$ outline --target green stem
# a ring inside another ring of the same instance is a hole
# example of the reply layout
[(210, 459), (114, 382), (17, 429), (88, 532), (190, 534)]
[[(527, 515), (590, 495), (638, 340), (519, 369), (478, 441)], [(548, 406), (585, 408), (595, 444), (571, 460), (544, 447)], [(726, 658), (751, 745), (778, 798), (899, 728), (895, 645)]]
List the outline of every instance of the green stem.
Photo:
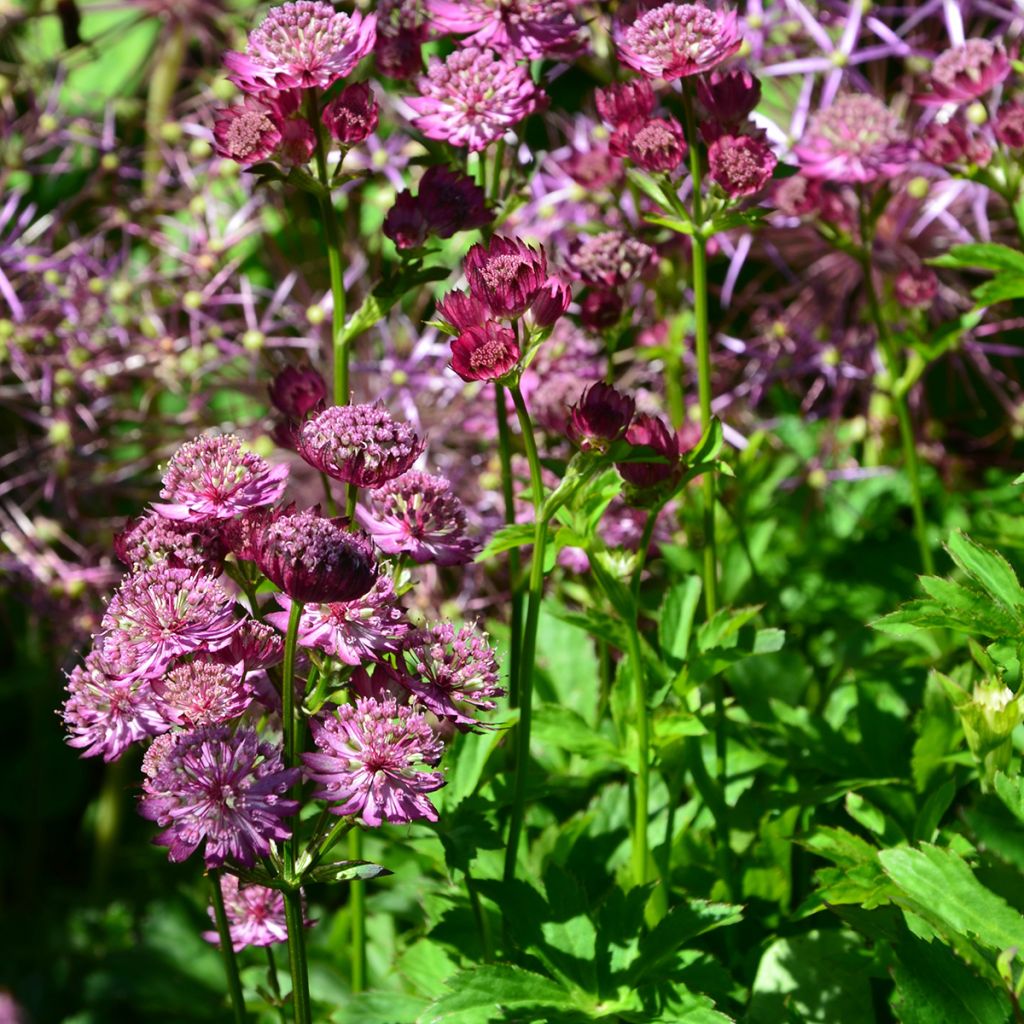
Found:
[(292, 980), (292, 991), (293, 1013), (295, 1024), (312, 1024), (304, 934), (304, 924), (300, 889), (290, 888), (283, 892), (288, 938), (289, 963)]
[(476, 883), (468, 867), (465, 871), (465, 882), (481, 945), (484, 962), (488, 963), (493, 962), (493, 946), (490, 925), (482, 905)]
[(637, 755), (637, 773), (634, 795), (634, 823), (632, 839), (632, 868), (635, 885), (642, 886), (647, 882), (649, 853), (648, 834), (650, 766), (650, 745), (646, 679), (635, 614), (631, 621), (627, 623), (627, 647), (633, 676), (638, 748)]
[[(363, 992), (366, 983), (365, 882), (355, 880), (350, 883), (351, 944), (351, 985), (353, 992)], [(349, 832), (349, 855), (352, 860), (362, 860), (362, 836), (357, 828)]]
[(126, 797), (128, 758), (123, 756), (119, 759), (104, 765), (102, 786), (98, 800), (95, 819), (92, 879), (95, 895), (101, 896), (106, 888), (122, 827), (124, 802)]
[(501, 175), (504, 161), (506, 146), (505, 140), (502, 138), (498, 142), (495, 148), (494, 155), (494, 163), (490, 197), (493, 203), (500, 198), (500, 193)]
[(315, 156), (318, 178), (325, 191), (320, 200), (327, 248), (332, 301), (333, 396), (335, 405), (347, 405), (350, 399), (349, 378), (349, 347), (344, 338), (344, 329), (346, 317), (346, 300), (341, 259), (340, 228), (330, 189), (330, 180), (328, 175), (322, 125), (320, 121), (315, 90), (308, 90), (308, 117), (315, 136)]
[(544, 569), (547, 523), (543, 514), (544, 494), (540, 463), (530, 417), (519, 387), (515, 385), (510, 389), (519, 421), (530, 470), (535, 526), (528, 589), (527, 613), (523, 635), (519, 676), (519, 722), (515, 729), (516, 756), (511, 816), (504, 868), (505, 881), (514, 879), (525, 810), (525, 788), (529, 761), (532, 707), (533, 673), (538, 623), (544, 584)]
[(349, 528), (353, 530), (357, 528), (355, 517), (356, 509), (358, 498), (358, 485), (350, 482), (346, 485), (346, 509), (345, 513), (346, 517), (349, 521)]
[[(522, 602), (519, 583), (521, 568), (519, 548), (511, 548), (508, 553), (508, 570), (511, 607), (509, 673), (509, 706), (516, 709), (519, 705), (519, 668), (522, 621)], [(501, 481), (506, 525), (513, 525), (516, 520), (514, 486), (512, 474), (511, 443), (504, 386), (495, 383), (496, 416), (501, 470)]]
[(221, 887), (222, 871), (214, 869), (210, 874), (212, 896), (215, 918), (233, 1012), (235, 1024), (246, 1024), (246, 1010), (236, 957), (234, 950)]
[(325, 500), (325, 506), (328, 516), (333, 517), (337, 516), (338, 512), (336, 503), (332, 493), (330, 479), (325, 473), (321, 471), (320, 476), (324, 492)]
[(143, 159), (143, 192), (148, 199), (156, 195), (162, 160), (160, 148), (162, 130), (169, 122), (174, 95), (178, 85), (187, 50), (188, 40), (184, 25), (180, 24), (170, 28), (159, 44), (150, 79), (145, 119), (146, 125), (146, 136)]

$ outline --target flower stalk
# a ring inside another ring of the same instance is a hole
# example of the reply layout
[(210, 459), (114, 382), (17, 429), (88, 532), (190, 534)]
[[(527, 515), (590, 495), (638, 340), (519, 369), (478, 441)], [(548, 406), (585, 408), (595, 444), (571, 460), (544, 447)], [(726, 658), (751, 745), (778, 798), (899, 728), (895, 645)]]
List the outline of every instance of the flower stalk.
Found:
[(209, 874), (212, 891), (212, 900), (216, 924), (235, 1024), (246, 1024), (246, 1009), (235, 952), (229, 926), (221, 883), (222, 870), (214, 869)]

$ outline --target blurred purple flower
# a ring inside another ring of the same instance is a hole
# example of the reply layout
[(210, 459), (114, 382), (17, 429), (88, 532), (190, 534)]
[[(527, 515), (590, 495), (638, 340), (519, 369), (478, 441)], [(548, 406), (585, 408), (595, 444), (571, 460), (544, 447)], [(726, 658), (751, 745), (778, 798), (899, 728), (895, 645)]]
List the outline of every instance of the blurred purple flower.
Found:
[(574, 17), (571, 0), (502, 0), (496, 3), (491, 0), (426, 0), (427, 11), (433, 28), (441, 32), (468, 36), (459, 42), (461, 46), (489, 47), (516, 59), (534, 60), (550, 56), (565, 57), (572, 56), (580, 50), (579, 26)]
[[(237, 876), (223, 873), (219, 877), (233, 950), (237, 953), (248, 947), (261, 947), (288, 941), (283, 894), (278, 890), (254, 884), (242, 884)], [(218, 931), (205, 931), (202, 936), (207, 942), (218, 944), (220, 940)], [(212, 906), (207, 909), (211, 920), (216, 924), (216, 914)]]

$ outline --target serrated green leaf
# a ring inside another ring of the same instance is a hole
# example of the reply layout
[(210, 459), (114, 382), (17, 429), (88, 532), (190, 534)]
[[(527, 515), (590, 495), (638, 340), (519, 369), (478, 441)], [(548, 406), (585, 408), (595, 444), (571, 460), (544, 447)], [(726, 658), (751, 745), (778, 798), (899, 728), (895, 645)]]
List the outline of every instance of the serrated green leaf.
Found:
[(692, 939), (709, 931), (737, 923), (743, 918), (743, 908), (735, 905), (698, 900), (692, 900), (687, 903), (675, 906), (668, 913), (640, 943), (637, 961), (630, 973), (630, 980), (633, 985), (656, 978), (662, 970), (674, 961), (676, 952)]
[(528, 1010), (565, 1010), (580, 1009), (579, 996), (544, 976), (511, 965), (495, 964), (476, 967), (461, 971), (445, 982), (451, 991), (433, 1002), (419, 1018), (419, 1024), (481, 1024), (492, 1019), (509, 1020), (507, 1011)]
[(702, 581), (698, 575), (690, 575), (683, 581), (674, 585), (669, 591), (662, 605), (659, 621), (659, 643), (662, 651), (669, 656), (677, 658), (685, 658), (702, 588)]
[[(532, 523), (518, 523), (505, 526), (496, 531), (482, 551), (476, 556), (475, 561), (480, 562), (488, 560), (498, 554), (512, 549), (533, 545), (534, 527)], [(553, 539), (550, 527), (547, 534), (549, 542)]]
[(1017, 271), (1024, 275), (1024, 254), (1008, 246), (997, 243), (970, 243), (952, 246), (948, 253), (928, 261), (931, 265), (954, 268), (978, 267), (987, 269)]
[(1011, 274), (1003, 274), (972, 289), (971, 295), (975, 302), (976, 306), (987, 306), (1024, 297), (1024, 276), (1015, 273)]
[(976, 543), (962, 531), (955, 530), (946, 545), (947, 550), (958, 566), (1006, 608), (1016, 614), (1024, 606), (1024, 593), (1013, 569), (1003, 556)]
[(590, 757), (607, 759), (617, 763), (623, 762), (625, 756), (612, 740), (598, 732), (575, 712), (560, 705), (540, 705), (535, 710), (531, 737), (538, 742), (575, 754)]

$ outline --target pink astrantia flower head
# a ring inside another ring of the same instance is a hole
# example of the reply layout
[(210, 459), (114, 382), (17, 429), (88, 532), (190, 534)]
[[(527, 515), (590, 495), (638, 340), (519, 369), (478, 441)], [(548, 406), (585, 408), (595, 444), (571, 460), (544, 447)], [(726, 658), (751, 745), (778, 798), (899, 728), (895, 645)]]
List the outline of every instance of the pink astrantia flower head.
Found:
[(300, 455), (315, 468), (332, 478), (361, 487), (377, 487), (409, 470), (426, 446), (409, 424), (395, 420), (381, 403), (329, 407), (313, 419), (306, 422), (297, 436), (297, 447)]
[(202, 657), (175, 665), (163, 676), (152, 681), (152, 689), (159, 699), (162, 711), (168, 720), (178, 725), (193, 729), (199, 726), (228, 722), (240, 717), (251, 703), (254, 697), (252, 686), (244, 680), (244, 665), (227, 666), (215, 660)]
[(587, 387), (576, 404), (571, 407), (566, 432), (571, 442), (581, 450), (602, 453), (606, 452), (613, 442), (624, 436), (632, 420), (635, 410), (635, 400), (603, 382), (597, 382)]
[(227, 725), (215, 725), (177, 734), (153, 768), (154, 774), (143, 782), (144, 796), (140, 803), (140, 813), (164, 829), (153, 841), (168, 848), (171, 862), (182, 862), (203, 843), (206, 867), (217, 868), (228, 861), (247, 868), (271, 851), (271, 842), (287, 839), (292, 834), (283, 821), (298, 810), (298, 803), (284, 795), (300, 776), (300, 770), (284, 768), (280, 749), (260, 741), (255, 732), (244, 728), (235, 732)]
[(683, 129), (674, 118), (655, 118), (622, 126), (614, 133), (611, 142), (611, 151), (617, 155), (628, 157), (636, 166), (653, 173), (674, 171), (687, 156), (688, 148)]
[(1003, 104), (997, 111), (993, 126), (994, 133), (998, 141), (1011, 150), (1018, 150), (1024, 148), (1024, 103), (1018, 100)]
[(710, 144), (708, 153), (709, 175), (729, 197), (734, 198), (749, 196), (762, 190), (771, 179), (778, 160), (764, 139), (745, 135), (723, 135)]
[[(248, 947), (263, 947), (287, 941), (288, 937), (283, 893), (275, 889), (254, 884), (242, 884), (237, 876), (224, 873), (219, 878), (232, 946), (236, 953)], [(218, 931), (205, 931), (202, 936), (207, 942), (218, 944), (220, 940)], [(216, 913), (212, 906), (207, 909), (211, 920), (216, 924)]]
[(429, 138), (448, 142), (455, 146), (477, 152), (502, 136), (536, 109), (543, 94), (534, 86), (527, 67), (521, 66), (509, 57), (500, 56), (492, 51), (468, 47), (452, 52), (443, 63), (433, 58), (426, 75), (419, 79), (420, 96), (408, 98), (407, 103), (417, 114), (413, 124)]
[(880, 100), (867, 94), (848, 93), (839, 96), (831, 106), (815, 114), (803, 138), (794, 150), (805, 176), (846, 183), (871, 182), (879, 177), (897, 174), (905, 168), (913, 153), (895, 116)]
[(207, 435), (182, 445), (171, 459), (163, 478), (162, 503), (154, 503), (153, 508), (160, 514), (170, 519), (193, 523), (204, 523), (210, 520), (229, 519), (250, 509), (272, 504), (280, 498), (286, 486), (288, 467), (283, 464), (273, 467), (255, 453), (243, 450), (241, 439), (231, 435), (221, 436)]
[(445, 785), (444, 774), (430, 769), (441, 757), (444, 748), (423, 715), (390, 699), (358, 698), (355, 703), (341, 706), (335, 714), (311, 721), (313, 737), (319, 752), (302, 754), (306, 777), (318, 785), (314, 797), (331, 802), (330, 813), (357, 816), (367, 825), (375, 827), (385, 822), (404, 823), (421, 819), (437, 821), (437, 813), (426, 795)]
[(474, 713), (492, 710), (496, 707), (495, 699), (504, 695), (505, 691), (500, 685), (496, 655), (487, 638), (474, 624), (467, 624), (457, 631), (451, 623), (439, 623), (417, 635), (408, 652), (406, 662), (411, 677), (405, 683), (429, 710), (461, 727), (479, 725)]
[(648, 79), (637, 79), (626, 82), (612, 84), (606, 88), (597, 90), (595, 96), (598, 111), (604, 123), (614, 128), (647, 119), (653, 111), (655, 99), (653, 90)]
[(245, 618), (233, 634), (228, 644), (212, 655), (213, 660), (228, 666), (240, 665), (246, 674), (258, 672), (278, 664), (283, 660), (283, 641), (281, 636), (272, 626), (252, 618)]
[(490, 318), (490, 311), (485, 304), (464, 291), (457, 289), (446, 294), (437, 304), (437, 311), (441, 319), (457, 331), (461, 332), (471, 327), (482, 326)]
[[(365, 594), (351, 601), (305, 605), (302, 611), (298, 631), (298, 641), (302, 646), (321, 650), (348, 665), (358, 665), (366, 661), (376, 661), (384, 654), (399, 652), (403, 638), (410, 628), (401, 609), (397, 604), (391, 577), (381, 576)], [(292, 602), (285, 597), (277, 597), (284, 611), (270, 614), (265, 619), (283, 631), (287, 625)]]
[(588, 284), (611, 288), (618, 287), (640, 276), (650, 264), (655, 254), (651, 247), (620, 231), (607, 231), (594, 235), (586, 235), (575, 239), (570, 248), (568, 263), (571, 270), (578, 278)]
[(471, 296), (485, 305), (494, 317), (514, 318), (524, 314), (548, 279), (547, 260), (543, 246), (536, 249), (519, 240), (496, 236), (488, 244), (478, 243), (469, 249), (463, 265)]
[(360, 520), (379, 548), (390, 554), (405, 554), (418, 564), (432, 563), (441, 566), (462, 565), (472, 560), (477, 546), (466, 536), (467, 518), (465, 509), (445, 478), (416, 471), (411, 471), (370, 493), (370, 511), (360, 510)]
[(281, 146), (283, 122), (276, 112), (247, 97), (243, 103), (216, 111), (214, 118), (214, 144), (217, 154), (246, 166), (270, 159)]
[(362, 58), (372, 51), (375, 41), (375, 17), (337, 12), (329, 3), (301, 0), (272, 8), (259, 26), (249, 34), (246, 53), (227, 53), (224, 62), (232, 81), (246, 92), (258, 94), (268, 89), (311, 88), (326, 89), (336, 81), (350, 74)]
[(322, 517), (317, 508), (279, 516), (258, 531), (253, 539), (255, 562), (262, 572), (290, 598), (301, 603), (328, 603), (353, 600), (368, 592), (377, 577), (371, 544), (359, 535), (347, 529), (344, 521)]
[(898, 273), (893, 283), (893, 296), (902, 307), (909, 309), (921, 309), (930, 306), (938, 291), (939, 282), (935, 272), (929, 267), (922, 264), (905, 268)]
[(125, 578), (112, 598), (102, 620), (99, 644), (106, 657), (125, 671), (125, 678), (153, 678), (163, 673), (175, 658), (200, 651), (212, 651), (227, 645), (239, 623), (234, 614), (234, 601), (212, 577), (159, 563)]
[(703, 5), (668, 2), (648, 11), (628, 25), (616, 25), (615, 38), (619, 60), (651, 79), (673, 80), (710, 71), (737, 52), (742, 42), (736, 13), (711, 10)]
[(129, 522), (114, 538), (113, 544), (116, 557), (130, 569), (143, 568), (163, 561), (174, 568), (183, 568), (215, 575), (220, 574), (226, 550), (214, 520), (203, 524), (189, 524), (168, 519), (152, 511)]
[(147, 680), (142, 679), (126, 680), (122, 678), (127, 668), (109, 660), (101, 650), (93, 650), (87, 655), (83, 664), (75, 667), (68, 677), (67, 696), (61, 713), (68, 731), (67, 744), (83, 750), (82, 757), (102, 756), (106, 762), (116, 760), (131, 744), (167, 731), (171, 726), (164, 716)]
[(548, 56), (571, 56), (580, 49), (579, 26), (573, 15), (572, 3), (564, 0), (425, 0), (432, 27), (441, 32), (469, 36), (461, 41), (463, 46), (488, 47), (517, 59), (533, 60)]
[(938, 56), (934, 62), (928, 82), (930, 91), (916, 98), (920, 103), (940, 105), (947, 103), (965, 104), (979, 98), (987, 93), (996, 85), (1006, 79), (1010, 71), (1010, 60), (1002, 46), (985, 38), (971, 38), (961, 45), (950, 48)]
[(347, 86), (323, 110), (323, 121), (333, 138), (346, 147), (353, 146), (366, 140), (376, 129), (379, 119), (379, 104), (368, 82), (362, 82)]
[(451, 367), (465, 382), (501, 380), (517, 367), (521, 354), (515, 335), (511, 328), (493, 321), (487, 321), (483, 326), (469, 327), (451, 342)]

